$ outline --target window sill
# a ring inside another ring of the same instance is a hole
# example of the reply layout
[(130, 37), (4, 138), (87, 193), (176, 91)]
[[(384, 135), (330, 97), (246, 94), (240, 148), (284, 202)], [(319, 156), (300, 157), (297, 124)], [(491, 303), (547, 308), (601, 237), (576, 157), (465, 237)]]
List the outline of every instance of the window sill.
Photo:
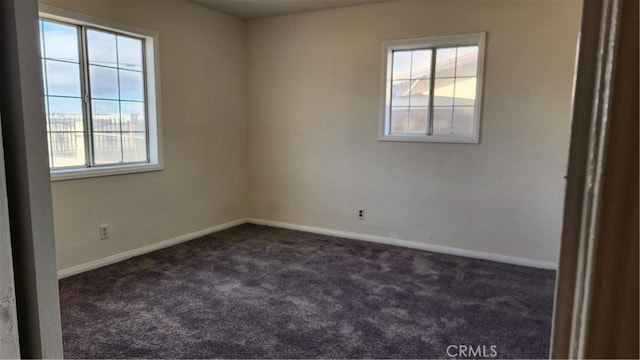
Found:
[(164, 169), (163, 165), (159, 164), (136, 164), (132, 165), (126, 165), (103, 167), (84, 168), (80, 169), (56, 170), (52, 170), (50, 174), (52, 182), (70, 180), (100, 177), (120, 175), (140, 173), (147, 172), (160, 171)]
[(414, 136), (402, 136), (384, 135), (379, 137), (379, 141), (400, 142), (421, 142), (444, 143), (448, 143), (479, 144), (479, 138), (461, 137), (456, 137), (434, 136), (424, 136), (420, 135)]

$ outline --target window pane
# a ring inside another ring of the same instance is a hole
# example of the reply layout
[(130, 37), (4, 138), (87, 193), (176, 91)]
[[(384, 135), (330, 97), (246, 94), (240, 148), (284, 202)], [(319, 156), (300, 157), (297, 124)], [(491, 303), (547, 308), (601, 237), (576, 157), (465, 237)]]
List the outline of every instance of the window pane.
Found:
[(411, 61), (412, 51), (393, 51), (393, 62), (392, 75), (393, 79), (410, 79), (411, 75)]
[(477, 76), (478, 56), (478, 46), (470, 46), (466, 47), (458, 47), (457, 54), (456, 77), (473, 76)]
[(411, 108), (409, 118), (408, 131), (409, 133), (418, 134), (426, 134), (427, 130), (428, 108)]
[(124, 69), (135, 70), (142, 71), (142, 41), (137, 39), (129, 38), (130, 37), (117, 36), (118, 56), (118, 67)]
[(52, 137), (50, 133), (47, 133), (48, 151), (49, 165), (50, 169), (54, 167), (53, 162), (52, 143)]
[(64, 167), (74, 167), (86, 165), (85, 156), (84, 132), (50, 132), (51, 142), (51, 149), (53, 160), (53, 166), (57, 168)]
[(46, 95), (48, 94), (47, 83), (46, 69), (45, 62), (46, 61), (42, 60), (42, 69), (43, 81), (44, 95)]
[(409, 108), (391, 108), (391, 133), (405, 133), (407, 129), (409, 113)]
[(434, 106), (449, 106), (453, 105), (454, 87), (454, 79), (450, 78), (445, 79), (435, 79), (434, 90)]
[(453, 132), (455, 135), (471, 137), (473, 132), (474, 107), (455, 107), (453, 114)]
[(39, 24), (40, 52), (41, 58), (45, 57), (44, 56), (44, 21), (40, 19)]
[(78, 49), (78, 28), (75, 26), (56, 23), (43, 20), (42, 25), (44, 41), (43, 56), (49, 59), (63, 60), (66, 61), (79, 62)]
[(475, 77), (470, 78), (456, 78), (455, 83), (455, 106), (471, 106), (475, 105), (476, 95), (476, 91), (477, 81)]
[(117, 60), (116, 56), (117, 52), (116, 41), (116, 35), (96, 30), (91, 29), (87, 31), (88, 56), (90, 64), (100, 65), (113, 67), (117, 67)]
[(417, 50), (412, 52), (412, 62), (411, 79), (417, 79), (428, 78), (430, 77), (431, 65), (432, 54), (431, 50)]
[[(383, 136), (409, 141), (414, 138), (420, 138), (426, 141), (438, 141), (445, 141), (450, 137), (452, 142), (474, 142), (470, 138), (478, 124), (474, 123), (478, 117), (475, 111), (480, 94), (478, 88), (481, 84), (479, 64), (480, 46), (483, 36), (479, 34), (475, 36), (461, 35), (458, 40), (445, 43), (440, 38), (395, 41), (387, 43), (392, 52), (387, 54), (391, 58), (387, 65), (387, 72), (385, 100), (386, 112)], [(459, 40), (460, 45), (452, 45)]]
[(430, 84), (428, 79), (421, 79), (417, 80), (412, 80), (412, 86), (410, 92), (410, 104), (413, 108), (413, 106), (429, 106), (429, 88)]
[(123, 70), (119, 70), (120, 88), (120, 100), (129, 100), (144, 101), (144, 85), (143, 74), (140, 72), (136, 72)]
[[(144, 72), (144, 40), (97, 29), (86, 28), (86, 52), (79, 40), (84, 31), (83, 27), (46, 20), (39, 20), (42, 60), (43, 84), (45, 99), (50, 161), (51, 168), (87, 166), (88, 162), (99, 165), (118, 164), (125, 162), (147, 162), (148, 156)], [(91, 97), (89, 107), (83, 100), (83, 91), (88, 91)], [(89, 64), (86, 75), (80, 65), (85, 61)], [(85, 111), (90, 118), (90, 123), (86, 124)], [(88, 152), (93, 158), (85, 158)], [(85, 81), (89, 88), (84, 88)], [(85, 140), (85, 135), (92, 137)]]
[(45, 113), (46, 131), (48, 132), (50, 128), (50, 122), (49, 103), (48, 96), (45, 95), (44, 98), (44, 107)]
[(448, 107), (434, 107), (433, 133), (437, 135), (450, 135), (452, 128), (452, 108)]
[(122, 160), (121, 133), (117, 132), (110, 132), (104, 133), (98, 132), (94, 132), (93, 139), (95, 163), (100, 165), (120, 163)]
[(120, 119), (120, 112), (119, 101), (92, 100), (92, 111), (93, 131), (100, 132), (118, 132), (121, 130)]
[(123, 131), (146, 131), (145, 112), (144, 103), (140, 102), (121, 102), (121, 111), (122, 127)]
[(116, 69), (94, 66), (90, 66), (90, 78), (91, 98), (109, 99), (113, 99), (117, 100), (119, 98), (118, 81), (118, 74)]
[(449, 77), (453, 77), (455, 73), (456, 55), (456, 48), (440, 48), (436, 50), (436, 78)]
[(138, 133), (123, 133), (122, 143), (123, 151), (123, 162), (140, 162), (147, 161), (146, 136), (144, 132)]
[(48, 89), (47, 93), (50, 95), (69, 96), (73, 96), (77, 97), (81, 96), (81, 89), (79, 65), (75, 64), (50, 60), (46, 60), (47, 82)]
[(47, 97), (48, 105), (47, 119), (49, 124), (49, 131), (81, 132), (84, 131), (82, 107), (82, 100), (79, 98), (70, 98), (52, 97)]
[(391, 98), (391, 106), (409, 106), (409, 100), (411, 83), (410, 80), (401, 80), (397, 81), (392, 81)]

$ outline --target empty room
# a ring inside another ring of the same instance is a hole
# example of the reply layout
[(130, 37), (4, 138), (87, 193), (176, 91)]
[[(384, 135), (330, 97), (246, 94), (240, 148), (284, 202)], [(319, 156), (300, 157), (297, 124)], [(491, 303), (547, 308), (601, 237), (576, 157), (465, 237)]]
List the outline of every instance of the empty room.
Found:
[[(40, 46), (32, 52), (40, 98), (42, 140), (34, 143), (48, 163), (50, 202), (57, 283), (50, 319), (60, 319), (61, 350), (66, 358), (549, 358), (551, 348), (556, 276), (561, 253), (577, 52), (584, 3), (579, 0), (538, 1), (534, 0), (39, 0), (30, 33)], [(18, 324), (28, 316), (18, 301)]]

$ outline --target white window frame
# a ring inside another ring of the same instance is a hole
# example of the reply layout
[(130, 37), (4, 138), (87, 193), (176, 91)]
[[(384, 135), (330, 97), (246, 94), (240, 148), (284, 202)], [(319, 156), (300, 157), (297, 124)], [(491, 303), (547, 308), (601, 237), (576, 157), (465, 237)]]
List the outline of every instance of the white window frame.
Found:
[[(419, 142), (456, 143), (478, 144), (480, 132), (482, 94), (486, 36), (486, 32), (468, 34), (430, 37), (387, 41), (383, 43), (382, 56), (381, 106), (380, 115), (379, 140), (384, 141)], [(390, 81), (392, 72), (393, 51), (402, 50), (413, 50), (478, 45), (478, 62), (475, 107), (473, 123), (473, 132), (471, 137), (466, 137), (450, 135), (433, 135), (421, 134), (411, 135), (407, 134), (399, 135), (393, 135), (390, 131), (390, 119), (391, 85)]]
[(162, 138), (161, 93), (159, 55), (159, 36), (158, 32), (120, 23), (105, 19), (68, 10), (40, 4), (39, 9), (40, 18), (53, 20), (76, 25), (83, 25), (144, 39), (144, 44), (146, 103), (148, 134), (148, 144), (149, 162), (143, 163), (111, 165), (96, 167), (61, 169), (50, 169), (51, 180), (56, 181), (87, 178), (118, 175), (164, 170)]

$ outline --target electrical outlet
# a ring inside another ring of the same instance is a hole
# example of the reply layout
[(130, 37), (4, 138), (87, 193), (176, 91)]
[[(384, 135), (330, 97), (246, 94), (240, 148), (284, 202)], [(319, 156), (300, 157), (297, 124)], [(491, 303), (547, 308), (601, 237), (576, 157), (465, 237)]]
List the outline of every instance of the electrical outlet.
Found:
[(99, 226), (100, 235), (100, 239), (103, 240), (105, 240), (109, 238), (108, 228), (108, 224), (104, 224)]
[(365, 218), (365, 209), (361, 209), (363, 208), (357, 210), (357, 219), (362, 220), (366, 219)]

